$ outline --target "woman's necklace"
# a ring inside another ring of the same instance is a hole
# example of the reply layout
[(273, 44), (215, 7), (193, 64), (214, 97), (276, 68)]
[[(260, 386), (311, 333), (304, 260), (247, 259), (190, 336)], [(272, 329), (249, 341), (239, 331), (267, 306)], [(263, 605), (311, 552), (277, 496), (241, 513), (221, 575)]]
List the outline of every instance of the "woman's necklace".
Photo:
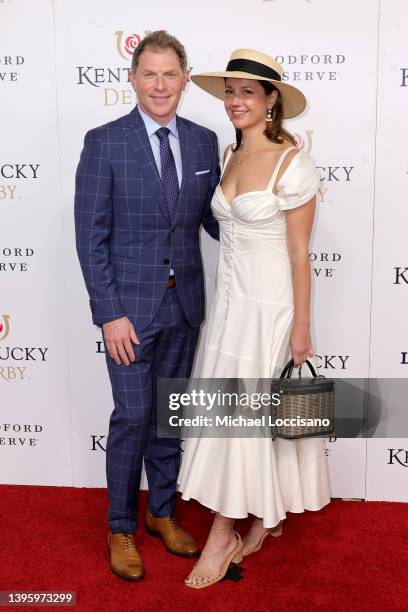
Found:
[[(256, 153), (262, 151), (269, 150), (266, 148), (258, 148), (260, 149), (255, 149), (251, 151), (249, 151), (242, 149), (240, 158), (236, 158), (235, 161), (236, 164), (240, 165), (246, 162), (248, 158), (251, 154)], [(243, 157), (246, 156), (248, 157)]]

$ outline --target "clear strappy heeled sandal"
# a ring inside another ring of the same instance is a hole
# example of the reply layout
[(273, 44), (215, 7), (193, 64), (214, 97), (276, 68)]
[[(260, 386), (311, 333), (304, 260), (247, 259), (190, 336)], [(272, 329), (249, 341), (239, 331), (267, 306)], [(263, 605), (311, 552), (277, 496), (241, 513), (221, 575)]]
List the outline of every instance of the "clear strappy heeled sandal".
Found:
[[(234, 530), (227, 528), (222, 528), (212, 527), (213, 530), (226, 531), (233, 533), (237, 541), (236, 547), (227, 555), (219, 571), (215, 572), (210, 569), (195, 569), (195, 565), (187, 578), (184, 582), (185, 585), (191, 588), (200, 589), (208, 587), (222, 580), (225, 576), (229, 568), (231, 563), (239, 563), (243, 560), (242, 549), (243, 546), (241, 536)], [(190, 579), (194, 579), (195, 577), (200, 578), (206, 578), (205, 582), (201, 582), (196, 584), (188, 582)], [(208, 556), (214, 556), (220, 553), (216, 553), (213, 555)]]

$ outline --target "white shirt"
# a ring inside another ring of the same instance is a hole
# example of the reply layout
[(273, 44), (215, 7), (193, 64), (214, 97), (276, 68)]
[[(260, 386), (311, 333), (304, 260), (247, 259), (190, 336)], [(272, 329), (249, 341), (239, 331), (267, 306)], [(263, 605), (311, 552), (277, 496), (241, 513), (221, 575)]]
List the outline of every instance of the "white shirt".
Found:
[(162, 126), (144, 112), (138, 104), (138, 110), (144, 122), (151, 146), (153, 154), (159, 174), (161, 176), (160, 144), (159, 138), (155, 132), (162, 127), (166, 127), (170, 130), (169, 139), (170, 148), (171, 148), (175, 162), (179, 185), (179, 189), (181, 187), (182, 175), (182, 164), (180, 144), (178, 133), (176, 116), (174, 116), (166, 126)]
[[(155, 132), (162, 127), (166, 127), (170, 130), (169, 137), (169, 142), (175, 162), (179, 186), (179, 189), (181, 187), (182, 175), (182, 165), (180, 143), (178, 133), (176, 116), (174, 116), (166, 126), (161, 126), (142, 110), (138, 104), (138, 110), (144, 122), (151, 146), (153, 154), (160, 177), (161, 175), (160, 144), (159, 138)], [(172, 266), (169, 271), (169, 275), (172, 276), (175, 274)]]

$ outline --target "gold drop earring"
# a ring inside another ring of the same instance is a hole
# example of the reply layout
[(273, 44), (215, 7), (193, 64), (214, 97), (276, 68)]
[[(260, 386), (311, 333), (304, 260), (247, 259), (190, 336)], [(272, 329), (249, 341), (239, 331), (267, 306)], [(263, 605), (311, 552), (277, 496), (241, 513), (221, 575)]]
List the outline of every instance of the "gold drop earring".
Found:
[(272, 122), (272, 108), (267, 108), (266, 113), (266, 120), (265, 120), (267, 124), (273, 123)]

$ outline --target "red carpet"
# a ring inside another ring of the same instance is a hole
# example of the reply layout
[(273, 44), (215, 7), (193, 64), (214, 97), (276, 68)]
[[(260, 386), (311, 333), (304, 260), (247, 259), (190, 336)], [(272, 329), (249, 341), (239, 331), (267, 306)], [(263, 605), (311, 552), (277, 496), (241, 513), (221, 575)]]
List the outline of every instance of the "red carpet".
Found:
[[(136, 538), (146, 566), (146, 578), (140, 583), (129, 583), (114, 576), (108, 568), (106, 515), (107, 497), (105, 490), (17, 486), (1, 486), (0, 491), (0, 506), (3, 523), (0, 553), (0, 590), (71, 590), (77, 593), (76, 611), (106, 610), (111, 612), (180, 610), (231, 611), (343, 611), (408, 610), (408, 505), (400, 503), (348, 502), (334, 501), (321, 511), (287, 515), (282, 538), (266, 538), (263, 550), (241, 562), (242, 571), (221, 583), (207, 589), (195, 591), (184, 586), (183, 579), (188, 573), (193, 562), (167, 554), (160, 541), (139, 530)], [(203, 545), (212, 515), (196, 503), (178, 502), (178, 515), (182, 523)], [(249, 523), (240, 521), (237, 529), (243, 534)], [(141, 516), (145, 508), (146, 494), (142, 494)], [(19, 610), (39, 610), (33, 607), (20, 607)]]

